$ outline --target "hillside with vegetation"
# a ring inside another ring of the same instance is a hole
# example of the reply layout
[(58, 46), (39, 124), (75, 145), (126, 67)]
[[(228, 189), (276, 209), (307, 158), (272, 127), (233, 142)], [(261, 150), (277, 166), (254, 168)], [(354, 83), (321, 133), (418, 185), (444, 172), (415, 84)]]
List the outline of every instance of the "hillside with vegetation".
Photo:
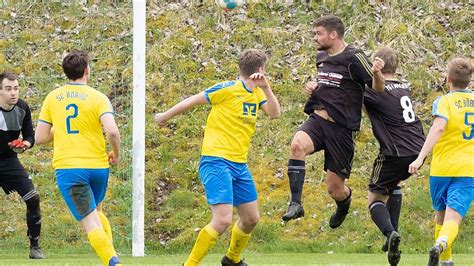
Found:
[[(38, 117), (41, 105), (48, 92), (66, 83), (67, 79), (62, 71), (61, 64), (62, 59), (71, 49), (80, 49), (88, 51), (91, 57), (92, 78), (89, 84), (106, 94), (111, 101), (116, 112), (116, 120), (119, 125), (123, 138), (122, 164), (113, 168), (107, 195), (105, 210), (114, 226), (115, 242), (127, 254), (131, 248), (131, 211), (130, 148), (131, 138), (130, 132), (132, 72), (132, 29), (131, 4), (120, 5), (64, 3), (57, 1), (45, 4), (28, 1), (20, 1), (15, 4), (0, 4), (0, 20), (2, 24), (0, 35), (0, 71), (9, 71), (18, 74), (20, 85), (20, 97), (29, 103), (35, 125)], [(52, 164), (52, 146), (36, 146), (19, 156), (22, 163), (29, 172), (41, 198), (42, 222), (42, 234), (40, 243), (46, 253), (66, 247), (89, 248), (87, 238), (68, 210), (56, 186)], [(5, 196), (2, 191), (0, 198), (0, 248), (4, 253), (12, 249), (26, 250), (29, 244), (26, 236), (25, 205), (17, 193)]]
[[(473, 6), (465, 2), (437, 1), (368, 1), (343, 1), (328, 0), (288, 3), (283, 1), (254, 1), (235, 11), (225, 13), (210, 0), (201, 5), (196, 1), (153, 1), (147, 5), (147, 96), (143, 101), (147, 108), (146, 149), (146, 213), (145, 230), (147, 253), (188, 252), (200, 229), (211, 217), (197, 171), (204, 128), (209, 106), (201, 106), (173, 119), (166, 127), (158, 128), (154, 122), (154, 114), (165, 110), (178, 102), (223, 80), (234, 80), (238, 75), (237, 54), (245, 48), (263, 48), (269, 56), (266, 71), (282, 107), (282, 117), (276, 121), (260, 116), (248, 160), (259, 194), (261, 221), (253, 234), (248, 252), (345, 252), (378, 253), (383, 241), (367, 210), (366, 203), (366, 188), (379, 145), (372, 135), (369, 120), (364, 116), (358, 137), (352, 175), (348, 182), (353, 189), (353, 205), (345, 223), (337, 230), (329, 229), (328, 220), (335, 206), (325, 190), (322, 153), (309, 156), (307, 162), (307, 176), (304, 186), (304, 202), (306, 217), (283, 224), (279, 219), (287, 208), (289, 191), (286, 173), (290, 142), (295, 131), (306, 118), (302, 108), (307, 98), (302, 93), (303, 85), (316, 76), (315, 59), (316, 52), (311, 31), (311, 21), (323, 14), (337, 14), (346, 24), (346, 41), (364, 49), (368, 56), (379, 47), (390, 44), (400, 55), (399, 77), (412, 83), (416, 111), (427, 130), (431, 120), (430, 110), (432, 101), (445, 92), (444, 73), (447, 59), (456, 54), (473, 58)], [(8, 69), (20, 74), (23, 96), (32, 106), (33, 120), (37, 119), (41, 101), (50, 90), (66, 82), (60, 67), (61, 56), (73, 47), (87, 50), (91, 52), (93, 76), (91, 84), (108, 95), (114, 104), (125, 144), (124, 151), (129, 153), (132, 75), (132, 4), (113, 3), (94, 4), (64, 3), (2, 5), (0, 16), (4, 30), (0, 34), (0, 70)], [(67, 247), (78, 248), (85, 247), (86, 239), (64, 205), (55, 185), (51, 163), (51, 147), (37, 147), (20, 157), (30, 172), (42, 198), (43, 224), (42, 246), (52, 249)], [(402, 252), (407, 253), (424, 253), (432, 242), (433, 216), (429, 200), (428, 161), (420, 174), (404, 182), (404, 205), (401, 217)], [(106, 203), (106, 211), (114, 228), (117, 250), (122, 253), (130, 253), (131, 237), (131, 181), (129, 175), (131, 163), (126, 155), (122, 168), (114, 170)], [(0, 207), (0, 232), (2, 249), (12, 245), (19, 249), (26, 247), (23, 203), (15, 196), (2, 196)], [(472, 211), (466, 218), (454, 248), (456, 253), (474, 253), (474, 215)], [(223, 253), (230, 237), (226, 232), (213, 251)]]

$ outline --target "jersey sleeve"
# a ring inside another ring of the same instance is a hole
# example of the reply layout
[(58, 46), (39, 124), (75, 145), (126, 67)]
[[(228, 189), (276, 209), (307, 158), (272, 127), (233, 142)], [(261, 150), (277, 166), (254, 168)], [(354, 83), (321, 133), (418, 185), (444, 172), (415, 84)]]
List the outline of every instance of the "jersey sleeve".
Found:
[(103, 94), (102, 95), (101, 100), (98, 105), (98, 109), (99, 119), (105, 114), (111, 114), (113, 115), (114, 113), (112, 105), (108, 97)]
[(434, 102), (433, 104), (432, 115), (440, 117), (448, 121), (449, 117), (449, 107), (447, 99), (445, 97), (439, 96)]
[(22, 107), (25, 111), (25, 116), (23, 120), (22, 127), (21, 132), (22, 130), (22, 138), (27, 141), (31, 144), (30, 148), (34, 146), (35, 141), (34, 136), (34, 132), (31, 115), (31, 111), (27, 103), (25, 101)]
[(235, 84), (235, 81), (226, 81), (228, 82), (223, 82), (216, 84), (213, 86), (209, 88), (204, 91), (205, 96), (208, 102), (209, 103), (213, 105), (218, 104), (224, 101), (228, 96), (229, 94), (227, 89), (226, 91), (226, 88)]
[(372, 65), (367, 58), (364, 53), (359, 51), (355, 53), (353, 59), (352, 57), (351, 62), (349, 66), (349, 71), (351, 75), (351, 77), (354, 81), (354, 79), (359, 80), (366, 84), (369, 88), (372, 88), (373, 73), (371, 72)]
[(263, 105), (267, 103), (267, 98), (265, 94), (261, 88), (258, 88), (256, 91), (257, 95), (259, 108)]
[(51, 96), (49, 95), (48, 95), (43, 102), (39, 116), (38, 121), (40, 122), (47, 123), (51, 125), (52, 125), (52, 121), (50, 107)]
[(379, 93), (370, 88), (366, 88), (364, 94), (364, 104), (366, 105), (370, 105), (377, 104), (379, 99), (377, 93)]

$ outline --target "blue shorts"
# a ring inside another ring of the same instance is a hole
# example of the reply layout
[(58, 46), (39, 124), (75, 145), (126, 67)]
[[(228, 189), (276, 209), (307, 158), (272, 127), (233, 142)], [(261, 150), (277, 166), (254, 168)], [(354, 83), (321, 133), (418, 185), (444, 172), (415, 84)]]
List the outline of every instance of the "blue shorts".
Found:
[(104, 199), (108, 184), (109, 170), (108, 168), (100, 169), (83, 169), (80, 168), (76, 169), (57, 169), (56, 172), (57, 185), (68, 207), (77, 221), (80, 221), (89, 214), (96, 209), (97, 205)]
[(437, 211), (441, 211), (446, 210), (447, 207), (454, 209), (463, 217), (466, 215), (474, 198), (474, 177), (442, 177), (430, 176), (430, 191), (433, 207)]
[(205, 189), (208, 204), (212, 205), (221, 204), (231, 204), (236, 206), (257, 200), (257, 191), (253, 179), (246, 163), (237, 163), (218, 157), (206, 156), (202, 156), (200, 161), (199, 170), (200, 177)]

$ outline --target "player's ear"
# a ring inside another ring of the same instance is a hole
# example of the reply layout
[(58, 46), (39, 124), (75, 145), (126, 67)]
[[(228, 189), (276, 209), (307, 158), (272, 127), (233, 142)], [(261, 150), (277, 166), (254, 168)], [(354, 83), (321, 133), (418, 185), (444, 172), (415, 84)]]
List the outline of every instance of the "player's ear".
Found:
[[(447, 76), (445, 80), (446, 85), (447, 84), (451, 84), (452, 82), (452, 78), (448, 76)], [(449, 86), (448, 87), (449, 89)]]
[(88, 66), (87, 64), (87, 66), (84, 72), (84, 76), (90, 76), (91, 69), (89, 64)]
[(338, 38), (338, 33), (335, 31), (333, 31), (330, 33), (329, 34), (330, 39), (332, 39), (333, 40)]
[(258, 67), (258, 68), (257, 72), (260, 73), (264, 74), (262, 73), (264, 73), (264, 68), (265, 67), (262, 66)]

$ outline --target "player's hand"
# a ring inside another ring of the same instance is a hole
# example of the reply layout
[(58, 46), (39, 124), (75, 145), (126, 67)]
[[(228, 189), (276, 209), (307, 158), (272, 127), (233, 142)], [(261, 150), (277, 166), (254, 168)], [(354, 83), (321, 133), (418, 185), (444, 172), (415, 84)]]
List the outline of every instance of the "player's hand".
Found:
[(315, 81), (309, 81), (304, 88), (305, 95), (306, 93), (308, 96), (312, 95), (317, 88), (318, 87), (318, 83)]
[(422, 165), (423, 164), (423, 160), (419, 158), (416, 159), (416, 160), (412, 162), (409, 166), (408, 172), (411, 174), (418, 174), (418, 171), (419, 169)]
[(116, 156), (112, 150), (110, 153), (109, 151), (108, 158), (109, 162), (113, 165), (115, 165), (119, 162), (120, 158), (120, 156)]
[(376, 56), (373, 62), (372, 69), (371, 69), (374, 74), (380, 72), (383, 68), (385, 63), (381, 58), (377, 57)]
[(269, 89), (270, 87), (268, 81), (263, 73), (252, 73), (249, 78), (254, 82), (255, 86), (259, 87), (262, 89)]
[(18, 153), (22, 153), (27, 149), (30, 147), (29, 142), (23, 141), (21, 139), (17, 139), (8, 143), (9, 147), (15, 152)]
[(157, 113), (155, 116), (155, 120), (159, 127), (160, 126), (165, 126), (167, 121), (167, 120), (164, 113)]

